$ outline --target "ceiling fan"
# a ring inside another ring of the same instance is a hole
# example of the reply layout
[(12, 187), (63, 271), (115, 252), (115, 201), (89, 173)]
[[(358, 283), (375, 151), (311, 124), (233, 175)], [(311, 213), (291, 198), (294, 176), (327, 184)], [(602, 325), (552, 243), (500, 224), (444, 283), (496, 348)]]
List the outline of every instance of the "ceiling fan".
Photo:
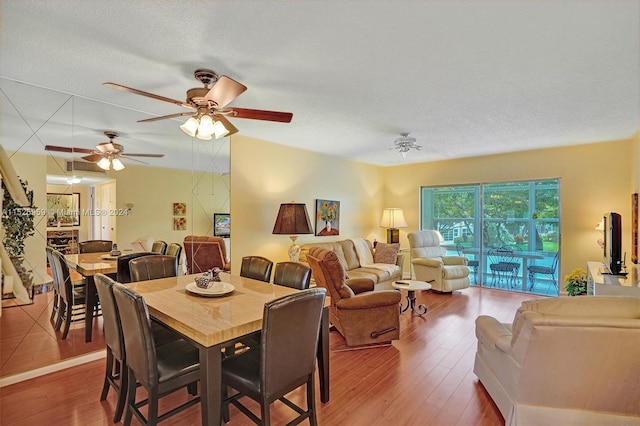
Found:
[(105, 86), (175, 104), (192, 110), (142, 120), (138, 122), (147, 122), (184, 116), (191, 116), (180, 128), (190, 136), (205, 140), (216, 139), (236, 133), (238, 130), (226, 117), (232, 117), (289, 123), (293, 118), (293, 113), (230, 107), (226, 106), (247, 89), (244, 85), (226, 76), (219, 76), (214, 71), (207, 69), (197, 69), (194, 73), (195, 78), (202, 83), (203, 87), (192, 88), (186, 91), (186, 100), (182, 101), (169, 98), (110, 82), (103, 83)]
[(399, 152), (403, 159), (405, 159), (408, 152), (412, 149), (421, 150), (422, 146), (417, 144), (416, 138), (409, 136), (409, 132), (400, 132), (400, 137), (395, 139), (394, 144), (395, 146), (389, 149), (395, 149)]
[(112, 168), (116, 171), (122, 170), (125, 167), (119, 158), (125, 158), (142, 163), (147, 164), (143, 161), (130, 157), (146, 157), (161, 158), (165, 154), (157, 154), (125, 153), (123, 145), (114, 142), (114, 138), (118, 137), (118, 133), (114, 131), (105, 131), (104, 133), (109, 139), (109, 141), (100, 143), (96, 146), (97, 150), (93, 150), (82, 148), (73, 148), (49, 145), (45, 145), (45, 150), (52, 151), (72, 153), (80, 153), (89, 154), (80, 158), (86, 161), (96, 163), (101, 169), (108, 170)]

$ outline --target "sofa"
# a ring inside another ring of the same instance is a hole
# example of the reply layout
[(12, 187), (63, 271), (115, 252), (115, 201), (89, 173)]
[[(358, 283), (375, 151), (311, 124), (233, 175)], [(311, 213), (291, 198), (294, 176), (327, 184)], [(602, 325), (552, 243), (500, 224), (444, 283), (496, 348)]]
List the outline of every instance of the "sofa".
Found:
[(511, 324), (504, 324), (490, 316), (479, 316), (476, 320), (476, 334), (478, 343), (474, 367), (474, 372), (501, 412), (508, 426), (523, 425), (640, 425), (640, 299), (632, 297), (580, 296), (530, 300), (522, 303)]
[(368, 278), (373, 280), (375, 290), (393, 290), (392, 282), (403, 279), (403, 273), (404, 255), (399, 252), (399, 244), (377, 243), (375, 250), (371, 241), (361, 238), (355, 238), (336, 241), (305, 244), (301, 246), (301, 262), (308, 264), (307, 256), (311, 247), (319, 247), (335, 252), (348, 278)]

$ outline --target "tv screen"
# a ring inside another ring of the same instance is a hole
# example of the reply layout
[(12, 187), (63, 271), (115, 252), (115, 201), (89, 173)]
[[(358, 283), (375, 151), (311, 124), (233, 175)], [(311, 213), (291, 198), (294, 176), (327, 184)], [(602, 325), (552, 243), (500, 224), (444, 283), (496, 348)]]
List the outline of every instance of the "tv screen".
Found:
[(611, 274), (620, 274), (622, 267), (622, 234), (621, 215), (615, 212), (605, 213), (603, 218), (604, 222), (604, 235), (603, 258), (604, 267), (608, 268)]
[(230, 214), (226, 213), (214, 213), (213, 223), (214, 231), (214, 236), (217, 236), (225, 238), (230, 238)]

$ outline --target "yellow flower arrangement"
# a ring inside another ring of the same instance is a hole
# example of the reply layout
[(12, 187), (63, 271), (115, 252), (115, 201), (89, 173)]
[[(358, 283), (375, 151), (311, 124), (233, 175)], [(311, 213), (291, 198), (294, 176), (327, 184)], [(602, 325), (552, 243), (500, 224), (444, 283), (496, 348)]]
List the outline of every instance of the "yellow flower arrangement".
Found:
[(576, 268), (569, 274), (565, 276), (565, 285), (564, 289), (566, 290), (569, 296), (576, 296), (588, 293), (587, 292), (587, 284), (586, 271), (580, 268)]
[(336, 220), (338, 215), (338, 206), (336, 202), (330, 202), (325, 200), (318, 211), (317, 214), (318, 219), (322, 220), (326, 222), (332, 222)]

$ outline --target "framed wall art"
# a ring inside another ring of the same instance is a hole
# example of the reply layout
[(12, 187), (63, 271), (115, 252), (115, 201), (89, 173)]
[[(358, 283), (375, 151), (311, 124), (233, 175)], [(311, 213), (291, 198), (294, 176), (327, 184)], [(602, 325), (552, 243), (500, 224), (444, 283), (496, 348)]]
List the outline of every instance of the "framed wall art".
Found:
[(67, 227), (80, 225), (80, 193), (47, 193), (47, 226), (52, 227), (59, 226), (63, 226)]
[(638, 262), (638, 193), (634, 193), (632, 196), (632, 228), (631, 243), (632, 247), (631, 254), (631, 259), (632, 263), (637, 264)]
[(176, 216), (186, 216), (186, 203), (176, 202), (178, 203), (173, 203), (173, 215)]
[(331, 200), (317, 199), (316, 202), (316, 224), (315, 228), (316, 232), (315, 236), (330, 236), (339, 235), (340, 207), (340, 201)]
[(214, 236), (217, 236), (225, 238), (230, 238), (230, 214), (226, 213), (214, 213), (213, 221), (214, 227)]

